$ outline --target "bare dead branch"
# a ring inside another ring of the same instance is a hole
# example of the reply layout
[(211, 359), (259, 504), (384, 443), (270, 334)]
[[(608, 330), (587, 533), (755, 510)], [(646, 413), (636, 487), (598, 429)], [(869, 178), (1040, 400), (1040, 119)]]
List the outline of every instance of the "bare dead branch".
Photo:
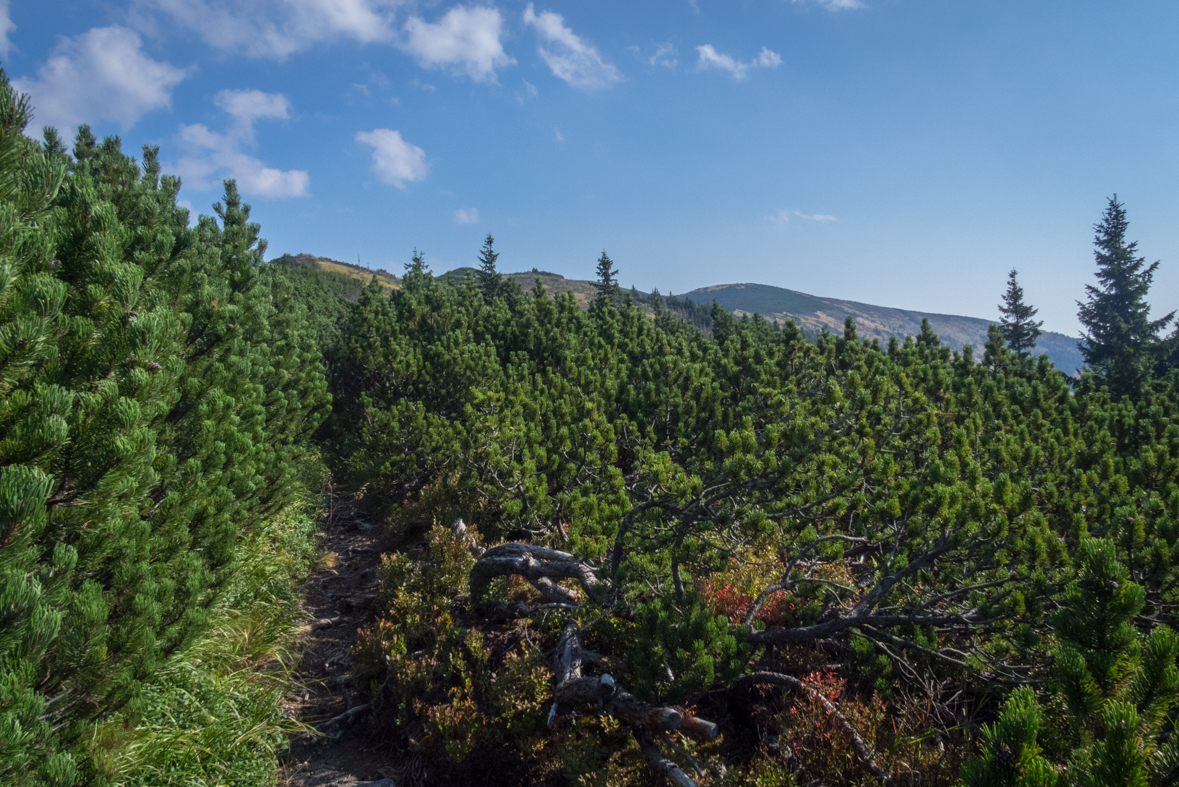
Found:
[(576, 579), (587, 591), (599, 583), (596, 574), (592, 568), (569, 553), (511, 541), (482, 551), (470, 573), (471, 598), (477, 600), (483, 597), (490, 582), (496, 577), (517, 575), (523, 577), (539, 589), (551, 603), (575, 604), (581, 600), (579, 594), (556, 583), (556, 579)]
[(747, 684), (769, 684), (787, 687), (803, 693), (819, 701), (835, 724), (841, 728), (850, 740), (862, 767), (881, 782), (891, 787), (897, 783), (878, 765), (872, 751), (855, 728), (832, 703), (813, 686), (797, 678), (781, 673), (761, 671), (745, 675), (737, 682)]
[(655, 770), (661, 774), (670, 782), (678, 787), (695, 787), (695, 783), (691, 780), (675, 762), (664, 757), (657, 744), (653, 735), (647, 732), (636, 732), (636, 738), (643, 753), (648, 761)]
[(549, 717), (549, 725), (553, 723), (560, 711), (581, 707), (618, 718), (631, 726), (648, 760), (655, 769), (677, 785), (694, 785), (674, 762), (664, 757), (656, 742), (655, 735), (674, 730), (698, 740), (714, 740), (719, 729), (714, 723), (693, 717), (676, 708), (652, 705), (641, 702), (623, 688), (609, 674), (593, 677), (581, 676), (582, 659), (588, 654), (581, 649), (580, 627), (571, 622), (564, 629), (558, 644), (556, 660), (557, 685), (554, 690), (554, 702)]

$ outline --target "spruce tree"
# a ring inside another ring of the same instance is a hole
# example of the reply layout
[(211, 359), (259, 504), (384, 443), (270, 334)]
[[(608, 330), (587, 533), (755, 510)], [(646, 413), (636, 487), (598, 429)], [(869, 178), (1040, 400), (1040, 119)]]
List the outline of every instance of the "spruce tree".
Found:
[(1104, 378), (1112, 393), (1117, 397), (1138, 394), (1151, 374), (1159, 344), (1159, 333), (1172, 319), (1174, 312), (1156, 320), (1149, 320), (1150, 306), (1145, 300), (1159, 261), (1145, 266), (1145, 257), (1136, 256), (1137, 243), (1125, 240), (1128, 222), (1124, 208), (1114, 195), (1110, 200), (1101, 222), (1095, 226), (1095, 238), (1098, 286), (1086, 285), (1087, 302), (1079, 302), (1079, 319), (1085, 331), (1079, 346), (1087, 365)]
[(613, 268), (613, 263), (604, 250), (598, 261), (596, 270), (597, 280), (595, 284), (597, 290), (596, 303), (600, 305), (613, 305), (617, 303), (620, 290), (617, 279), (618, 271)]
[(1035, 347), (1037, 339), (1041, 335), (1043, 322), (1032, 320), (1038, 310), (1023, 301), (1023, 291), (1017, 281), (1017, 272), (1014, 268), (1009, 272), (1007, 289), (1003, 297), (1003, 303), (998, 306), (1002, 316), (999, 325), (1009, 349), (1021, 357), (1026, 355)]
[(494, 237), (489, 233), (480, 252), (479, 259), (479, 269), (477, 273), (477, 282), (485, 301), (490, 304), (494, 299), (501, 289), (502, 279), (496, 268), (496, 262), (499, 255), (493, 249)]

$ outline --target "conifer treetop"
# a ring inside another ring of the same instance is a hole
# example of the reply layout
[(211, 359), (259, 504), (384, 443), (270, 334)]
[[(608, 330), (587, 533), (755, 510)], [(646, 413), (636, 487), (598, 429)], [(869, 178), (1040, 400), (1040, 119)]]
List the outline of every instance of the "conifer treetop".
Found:
[(1128, 222), (1123, 204), (1113, 195), (1100, 222), (1095, 227), (1095, 254), (1098, 285), (1086, 285), (1087, 300), (1079, 303), (1078, 318), (1085, 330), (1079, 346), (1087, 365), (1104, 377), (1112, 392), (1119, 397), (1139, 392), (1150, 374), (1160, 332), (1172, 321), (1174, 311), (1156, 320), (1149, 320), (1150, 308), (1146, 298), (1159, 262), (1147, 265), (1144, 257), (1137, 255), (1137, 243), (1125, 241)]
[(477, 282), (486, 302), (490, 303), (499, 292), (502, 282), (501, 277), (496, 268), (496, 264), (499, 254), (493, 250), (494, 238), (489, 232), (486, 237), (478, 258), (479, 268), (477, 275)]
[(618, 271), (604, 249), (597, 263), (596, 275), (598, 280), (594, 284), (598, 290), (596, 304), (616, 304), (620, 290), (617, 278)]
[(998, 306), (1001, 316), (999, 327), (1010, 350), (1020, 356), (1026, 356), (1036, 345), (1037, 340), (1042, 333), (1041, 328), (1043, 321), (1032, 320), (1039, 310), (1025, 303), (1023, 291), (1017, 280), (1017, 272), (1013, 267), (1008, 275), (1007, 289), (1003, 297), (1003, 302)]

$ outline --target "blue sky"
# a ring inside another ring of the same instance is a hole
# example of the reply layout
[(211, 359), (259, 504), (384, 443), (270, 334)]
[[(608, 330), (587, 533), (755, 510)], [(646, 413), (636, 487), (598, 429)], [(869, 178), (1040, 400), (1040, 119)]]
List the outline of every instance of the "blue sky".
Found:
[(399, 271), (417, 246), (437, 272), (473, 262), (484, 234), (494, 233), (502, 270), (544, 269), (588, 279), (603, 248), (615, 259), (625, 285), (668, 292), (727, 282), (758, 282), (882, 305), (993, 318), (1011, 266), (1049, 329), (1076, 334), (1076, 303), (1093, 280), (1092, 229), (1112, 193), (1125, 202), (1142, 254), (1162, 261), (1151, 295), (1156, 315), (1179, 307), (1179, 47), (1179, 4), (1167, 1), (1025, 0), (664, 0), (648, 3), (572, 0), (455, 3), (406, 0), (0, 0), (0, 55), (11, 78), (33, 97), (37, 120), (66, 130), (86, 121), (100, 134), (120, 134), (128, 151), (159, 144), (166, 167), (184, 177), (183, 200), (208, 213), (224, 177), (237, 177), (270, 243), (270, 253), (307, 252)]

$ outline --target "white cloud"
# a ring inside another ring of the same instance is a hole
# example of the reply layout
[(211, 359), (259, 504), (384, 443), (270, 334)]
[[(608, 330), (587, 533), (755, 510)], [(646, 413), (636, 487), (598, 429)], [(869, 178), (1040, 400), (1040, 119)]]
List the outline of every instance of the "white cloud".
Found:
[(522, 90), (516, 93), (516, 100), (520, 105), (524, 105), (527, 101), (536, 98), (538, 94), (538, 90), (536, 86), (526, 80), (522, 80), (523, 84)]
[(658, 46), (655, 52), (648, 60), (649, 64), (654, 66), (658, 65), (674, 70), (678, 64), (677, 56), (678, 52), (676, 48), (672, 43), (668, 42)]
[(836, 11), (863, 8), (865, 4), (860, 0), (792, 0), (793, 3), (817, 4), (825, 8), (830, 11)]
[(132, 17), (141, 28), (154, 32), (177, 25), (196, 33), (208, 46), (255, 57), (282, 60), (319, 44), (342, 40), (393, 46), (412, 56), (423, 68), (439, 68), (483, 82), (496, 83), (496, 70), (516, 63), (502, 48), (503, 16), (497, 8), (487, 5), (456, 5), (433, 24), (413, 14), (399, 27), (396, 23), (396, 11), (417, 4), (410, 0), (132, 0)]
[(436, 23), (429, 23), (416, 16), (409, 19), (405, 25), (406, 39), (397, 45), (417, 60), (418, 64), (427, 68), (445, 68), (454, 73), (467, 75), (476, 82), (497, 83), (496, 69), (517, 63), (504, 52), (501, 40), (503, 19), (499, 9), (482, 6), (457, 6), (452, 8)]
[(429, 168), (422, 149), (405, 141), (398, 130), (376, 129), (370, 132), (361, 132), (356, 135), (355, 140), (374, 147), (372, 169), (383, 182), (405, 190), (405, 182), (421, 181), (428, 175)]
[(67, 130), (80, 123), (114, 122), (124, 131), (130, 128), (147, 112), (170, 106), (172, 89), (187, 76), (187, 71), (152, 59), (141, 51), (141, 40), (138, 34), (125, 27), (95, 28), (75, 37), (61, 40), (55, 47), (49, 60), (38, 69), (36, 77), (15, 79), (13, 83), (17, 89), (32, 96), (36, 126), (52, 125)]
[(168, 16), (171, 22), (194, 32), (208, 45), (217, 49), (242, 52), (250, 56), (282, 60), (294, 53), (303, 51), (318, 43), (346, 38), (363, 43), (388, 43), (394, 41), (393, 12), (402, 0), (132, 0), (132, 16), (144, 29), (158, 28), (157, 16)]
[(11, 43), (8, 36), (16, 29), (16, 25), (12, 22), (10, 14), (10, 4), (9, 0), (0, 0), (0, 55), (7, 57), (11, 48)]
[(479, 223), (478, 209), (474, 208), (467, 209), (463, 208), (455, 211), (454, 216), (455, 223), (460, 224), (475, 224)]
[(793, 216), (806, 220), (822, 223), (836, 221), (836, 217), (828, 214), (808, 214), (798, 210), (777, 209), (767, 217), (768, 220), (778, 224), (784, 224), (789, 222)]
[(574, 87), (589, 90), (607, 87), (611, 83), (621, 81), (621, 75), (614, 66), (604, 61), (595, 48), (573, 33), (571, 29), (565, 26), (562, 15), (546, 11), (535, 14), (533, 3), (528, 3), (523, 18), (525, 24), (534, 27), (537, 33), (551, 48), (540, 46), (537, 51), (554, 74)]
[(699, 55), (697, 65), (698, 69), (716, 68), (730, 72), (736, 81), (744, 79), (748, 70), (754, 68), (772, 68), (780, 66), (782, 62), (780, 55), (764, 47), (754, 60), (747, 62), (738, 61), (730, 55), (719, 53), (712, 45), (706, 44), (696, 48)]
[(242, 194), (278, 198), (307, 196), (309, 192), (309, 174), (302, 170), (281, 170), (266, 166), (262, 161), (242, 150), (254, 143), (254, 121), (261, 119), (286, 119), (290, 117), (290, 102), (281, 94), (270, 94), (255, 90), (224, 90), (216, 95), (213, 101), (233, 118), (230, 128), (223, 133), (213, 131), (203, 124), (184, 125), (180, 127), (179, 139), (185, 154), (175, 166), (187, 185), (199, 191), (211, 190), (219, 179), (234, 178)]
[(176, 167), (186, 184), (199, 191), (206, 191), (215, 187), (214, 178), (234, 178), (242, 194), (279, 198), (309, 196), (309, 174), (299, 169), (286, 171), (268, 167), (260, 160), (241, 151), (242, 141), (232, 133), (223, 134), (212, 131), (202, 124), (180, 126), (180, 143), (189, 153), (178, 161)]
[(554, 127), (554, 141), (559, 142), (564, 142), (564, 137), (558, 127)]
[(215, 96), (214, 103), (228, 113), (241, 128), (249, 134), (252, 139), (254, 121), (261, 119), (290, 119), (290, 101), (282, 94), (270, 94), (257, 90), (223, 90)]

